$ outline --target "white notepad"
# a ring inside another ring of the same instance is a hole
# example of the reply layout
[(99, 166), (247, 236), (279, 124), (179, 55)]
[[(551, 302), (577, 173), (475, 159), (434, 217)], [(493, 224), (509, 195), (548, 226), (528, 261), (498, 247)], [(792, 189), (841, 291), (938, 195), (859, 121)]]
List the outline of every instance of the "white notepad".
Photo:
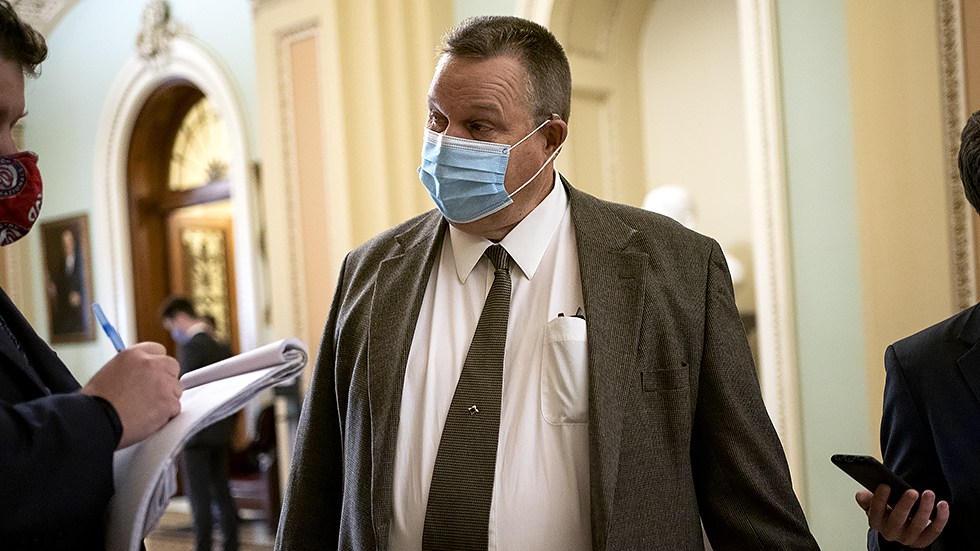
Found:
[(106, 526), (106, 551), (139, 551), (143, 540), (157, 525), (176, 489), (176, 458), (189, 438), (204, 428), (235, 413), (263, 389), (291, 379), (300, 374), (308, 360), (308, 350), (301, 341), (292, 338), (279, 341), (190, 372), (180, 378), (185, 387), (181, 400), (181, 413), (154, 435), (140, 443), (116, 452), (113, 461), (115, 493), (109, 504)]

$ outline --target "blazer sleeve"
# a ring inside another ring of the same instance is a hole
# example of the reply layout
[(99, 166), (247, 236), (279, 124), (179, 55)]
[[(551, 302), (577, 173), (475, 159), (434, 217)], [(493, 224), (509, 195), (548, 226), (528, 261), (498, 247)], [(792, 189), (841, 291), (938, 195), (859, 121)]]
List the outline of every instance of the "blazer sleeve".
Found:
[(49, 531), (69, 532), (74, 529), (87, 530), (86, 525), (101, 527), (105, 508), (113, 492), (112, 461), (117, 441), (109, 415), (93, 397), (75, 392), (47, 396), (16, 404), (0, 400), (0, 477), (4, 497), (0, 501), (0, 534), (44, 534)]
[[(950, 491), (947, 482), (943, 476), (939, 458), (933, 440), (933, 436), (925, 417), (908, 381), (907, 367), (903, 364), (893, 344), (887, 348), (884, 361), (886, 372), (886, 379), (880, 435), (884, 464), (914, 487), (933, 490), (939, 499), (949, 499)], [(870, 551), (887, 551), (912, 549), (886, 540), (874, 530), (869, 530), (868, 547)]]
[(337, 549), (338, 545), (343, 496), (343, 481), (344, 477), (341, 418), (337, 392), (335, 332), (337, 328), (339, 313), (343, 304), (345, 259), (325, 327), (314, 372), (300, 417), (294, 456), (282, 510), (275, 546), (276, 550), (308, 550)]
[(708, 269), (704, 318), (703, 353), (698, 381), (698, 396), (694, 416), (691, 452), (699, 508), (706, 533), (714, 549), (815, 550), (818, 546), (810, 533), (802, 510), (792, 487), (789, 469), (780, 442), (763, 403), (757, 374), (735, 304), (732, 286), (722, 250), (713, 242)]
[[(19, 353), (9, 349), (15, 344), (6, 338), (0, 346), (0, 493), (0, 541), (15, 548), (19, 537), (49, 541), (71, 541), (81, 548), (89, 541), (101, 540), (104, 511), (113, 492), (112, 461), (118, 439), (111, 411), (94, 397), (77, 393), (79, 384), (58, 357), (30, 326), (4, 292), (0, 288), (0, 315), (21, 346)], [(14, 361), (18, 354), (29, 358), (29, 367)]]

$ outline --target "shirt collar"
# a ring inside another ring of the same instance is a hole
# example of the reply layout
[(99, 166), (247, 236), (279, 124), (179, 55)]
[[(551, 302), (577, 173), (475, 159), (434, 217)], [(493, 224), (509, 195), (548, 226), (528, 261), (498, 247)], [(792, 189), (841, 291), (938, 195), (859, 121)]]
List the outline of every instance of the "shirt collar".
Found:
[[(555, 185), (547, 197), (501, 240), (501, 244), (528, 279), (532, 278), (548, 245), (551, 241), (567, 208), (568, 202), (567, 194), (555, 169)], [(484, 238), (464, 232), (449, 224), (449, 236), (458, 277), (461, 283), (465, 283), (467, 278), (492, 242)]]

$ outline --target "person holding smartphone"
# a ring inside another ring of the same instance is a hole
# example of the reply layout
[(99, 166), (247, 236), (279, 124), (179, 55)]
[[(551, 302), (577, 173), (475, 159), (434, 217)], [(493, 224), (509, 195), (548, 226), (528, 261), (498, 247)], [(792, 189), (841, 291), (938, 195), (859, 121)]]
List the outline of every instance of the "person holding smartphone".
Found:
[[(926, 547), (932, 551), (975, 549), (979, 538), (974, 535), (974, 524), (980, 517), (980, 478), (977, 465), (980, 452), (980, 350), (980, 304), (975, 306), (891, 345), (885, 355), (886, 380), (881, 428), (881, 445), (884, 463), (916, 490), (907, 490), (892, 508), (887, 505), (887, 498), (894, 489), (882, 483), (874, 493), (864, 489), (855, 496), (869, 518), (868, 548), (872, 551)], [(959, 169), (966, 197), (974, 208), (980, 212), (980, 114), (980, 110), (969, 118), (962, 133), (959, 155)], [(909, 516), (917, 501), (917, 510)]]

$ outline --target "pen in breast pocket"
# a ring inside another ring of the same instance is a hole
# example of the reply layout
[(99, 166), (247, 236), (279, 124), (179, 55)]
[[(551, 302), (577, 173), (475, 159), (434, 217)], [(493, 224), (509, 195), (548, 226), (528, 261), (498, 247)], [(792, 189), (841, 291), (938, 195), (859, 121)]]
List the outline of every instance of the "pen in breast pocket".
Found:
[[(585, 320), (585, 316), (582, 308), (580, 306), (572, 317), (581, 319)], [(558, 313), (557, 317), (565, 317), (565, 313), (561, 312), (559, 313)]]
[(93, 303), (92, 308), (97, 319), (118, 353), (126, 348), (118, 332), (111, 324), (108, 320), (103, 311), (98, 303)]

